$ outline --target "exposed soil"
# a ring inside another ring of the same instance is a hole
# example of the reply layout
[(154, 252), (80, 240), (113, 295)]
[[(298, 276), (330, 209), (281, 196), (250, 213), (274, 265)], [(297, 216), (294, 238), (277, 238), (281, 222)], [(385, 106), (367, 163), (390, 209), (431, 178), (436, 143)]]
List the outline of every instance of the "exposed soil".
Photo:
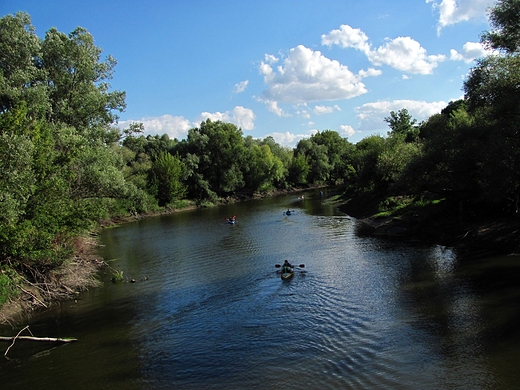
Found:
[(97, 254), (97, 240), (93, 237), (77, 237), (74, 243), (74, 257), (59, 267), (45, 274), (38, 274), (38, 283), (27, 282), (19, 286), (19, 295), (0, 307), (0, 324), (5, 325), (9, 324), (14, 327), (18, 323), (26, 322), (35, 310), (39, 310), (47, 308), (57, 301), (73, 298), (81, 292), (101, 285), (96, 276), (98, 270), (106, 264)]

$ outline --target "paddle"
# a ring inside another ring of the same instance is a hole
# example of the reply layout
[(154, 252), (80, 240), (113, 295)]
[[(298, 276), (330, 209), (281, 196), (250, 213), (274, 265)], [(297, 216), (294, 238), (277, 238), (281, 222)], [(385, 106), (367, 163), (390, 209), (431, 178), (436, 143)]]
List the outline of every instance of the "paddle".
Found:
[[(296, 268), (305, 268), (305, 264), (300, 264), (297, 266), (294, 267)], [(275, 264), (275, 268), (279, 268), (283, 265), (277, 264)]]

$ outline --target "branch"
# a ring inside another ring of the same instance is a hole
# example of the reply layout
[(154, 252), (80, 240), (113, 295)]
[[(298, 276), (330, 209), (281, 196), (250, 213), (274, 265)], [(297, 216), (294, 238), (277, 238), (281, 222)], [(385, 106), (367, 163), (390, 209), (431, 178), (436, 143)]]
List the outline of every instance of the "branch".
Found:
[(9, 341), (14, 340), (12, 341), (19, 340), (39, 341), (48, 342), (53, 342), (68, 343), (73, 342), (78, 340), (74, 338), (59, 338), (45, 337), (23, 336), (18, 336), (10, 337), (0, 336), (0, 341)]
[[(17, 339), (20, 340), (38, 341), (49, 342), (69, 343), (72, 342), (77, 341), (77, 339), (71, 338), (60, 338), (40, 337), (36, 337), (32, 336), (32, 333), (29, 328), (29, 325), (28, 325), (22, 329), (18, 332), (16, 336), (12, 337), (6, 337), (0, 336), (0, 341), (12, 341), (11, 345), (5, 351), (4, 355), (7, 359), (7, 353), (15, 343)], [(24, 330), (28, 330), (31, 336), (19, 336)]]

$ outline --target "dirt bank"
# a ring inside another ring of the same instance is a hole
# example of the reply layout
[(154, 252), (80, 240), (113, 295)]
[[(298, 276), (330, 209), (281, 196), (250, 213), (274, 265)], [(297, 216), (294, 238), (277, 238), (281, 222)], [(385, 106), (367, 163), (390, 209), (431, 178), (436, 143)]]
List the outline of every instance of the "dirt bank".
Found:
[(38, 283), (31, 283), (27, 281), (18, 287), (18, 295), (10, 300), (0, 307), (0, 324), (14, 326), (19, 323), (26, 322), (36, 310), (46, 309), (58, 301), (75, 298), (81, 291), (100, 286), (101, 283), (97, 280), (96, 275), (100, 268), (105, 264), (102, 258), (97, 255), (98, 244), (96, 238), (92, 236), (77, 237), (73, 245), (75, 254), (71, 259), (59, 267), (45, 274), (38, 274)]

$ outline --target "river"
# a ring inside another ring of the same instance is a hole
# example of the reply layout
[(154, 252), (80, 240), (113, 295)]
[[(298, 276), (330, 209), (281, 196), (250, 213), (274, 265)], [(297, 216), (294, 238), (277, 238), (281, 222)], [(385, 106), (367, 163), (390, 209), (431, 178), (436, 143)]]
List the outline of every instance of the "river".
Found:
[[(74, 301), (66, 301), (35, 317), (29, 325), (34, 336), (73, 337), (80, 341), (63, 345), (17, 342), (0, 362), (1, 389), (305, 389), (515, 389), (520, 385), (520, 268), (518, 257), (460, 258), (452, 248), (433, 245), (402, 243), (357, 235), (357, 221), (324, 202), (328, 194), (318, 190), (150, 218), (103, 231), (101, 252), (112, 268), (123, 271), (124, 283), (112, 283), (109, 269), (99, 275), (105, 285), (82, 294)], [(287, 260), (301, 266), (290, 281), (282, 281), (275, 265)], [(237, 214), (237, 224), (226, 224), (225, 217)], [(15, 334), (18, 329), (2, 328), (2, 334)]]

